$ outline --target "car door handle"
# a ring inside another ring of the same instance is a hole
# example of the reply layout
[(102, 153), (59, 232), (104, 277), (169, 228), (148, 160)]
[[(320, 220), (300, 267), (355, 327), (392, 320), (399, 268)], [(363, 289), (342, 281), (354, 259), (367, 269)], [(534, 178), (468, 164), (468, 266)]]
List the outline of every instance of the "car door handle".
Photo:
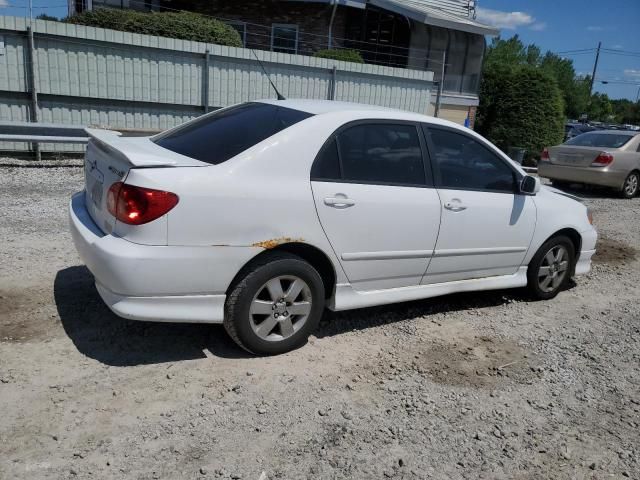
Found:
[(325, 205), (330, 206), (337, 208), (346, 208), (355, 205), (355, 201), (345, 196), (337, 196), (333, 197), (328, 197), (324, 198)]
[(458, 212), (461, 211), (466, 210), (467, 207), (458, 202), (447, 202), (444, 204), (444, 208), (454, 212)]

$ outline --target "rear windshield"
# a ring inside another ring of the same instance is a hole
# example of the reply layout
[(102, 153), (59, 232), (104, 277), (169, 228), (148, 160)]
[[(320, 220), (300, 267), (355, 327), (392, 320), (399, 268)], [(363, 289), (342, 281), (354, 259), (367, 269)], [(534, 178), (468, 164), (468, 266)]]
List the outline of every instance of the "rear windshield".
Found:
[(567, 145), (581, 146), (605, 148), (618, 148), (623, 146), (633, 138), (633, 136), (625, 134), (584, 133), (571, 139), (566, 142)]
[(305, 112), (264, 103), (245, 103), (219, 112), (206, 115), (168, 132), (154, 139), (155, 143), (171, 151), (211, 164), (219, 164), (231, 158), (273, 135), (313, 115)]

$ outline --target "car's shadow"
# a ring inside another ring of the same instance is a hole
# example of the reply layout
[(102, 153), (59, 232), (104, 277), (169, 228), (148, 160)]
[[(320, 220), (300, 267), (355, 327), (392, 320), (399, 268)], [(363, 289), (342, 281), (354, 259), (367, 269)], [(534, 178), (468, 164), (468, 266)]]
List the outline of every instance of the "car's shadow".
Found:
[(249, 357), (248, 353), (235, 345), (227, 336), (222, 326), (206, 324), (186, 324), (141, 322), (122, 319), (111, 312), (101, 299), (95, 287), (93, 275), (83, 266), (75, 266), (58, 271), (54, 283), (54, 297), (63, 328), (76, 347), (83, 354), (110, 366), (125, 366), (160, 363), (202, 358), (206, 357), (205, 351), (209, 351), (213, 355), (226, 358), (236, 358)]
[[(220, 325), (198, 324), (182, 324), (132, 321), (120, 318), (111, 312), (102, 301), (94, 285), (94, 278), (85, 266), (74, 266), (59, 271), (56, 276), (54, 286), (55, 301), (61, 322), (66, 333), (81, 353), (110, 366), (128, 366), (172, 362), (206, 357), (205, 351), (222, 358), (247, 358), (252, 356), (235, 345)], [(330, 337), (354, 330), (361, 330), (414, 318), (445, 312), (452, 312), (496, 306), (512, 301), (527, 301), (526, 293), (520, 289), (462, 293), (424, 300), (339, 312), (326, 311), (315, 335), (319, 338)]]

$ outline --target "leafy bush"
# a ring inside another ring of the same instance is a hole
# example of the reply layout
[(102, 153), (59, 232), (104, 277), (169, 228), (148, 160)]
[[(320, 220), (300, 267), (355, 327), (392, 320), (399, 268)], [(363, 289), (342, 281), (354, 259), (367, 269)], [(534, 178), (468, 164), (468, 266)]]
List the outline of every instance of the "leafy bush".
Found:
[(37, 15), (36, 19), (48, 21), (58, 21), (60, 20), (56, 17), (42, 13), (44, 14)]
[(357, 63), (364, 63), (364, 60), (359, 52), (355, 50), (349, 49), (326, 49), (315, 52), (314, 56), (316, 57), (336, 60)]
[(67, 18), (63, 21), (69, 23), (111, 29), (135, 33), (175, 38), (238, 47), (242, 47), (242, 41), (236, 30), (220, 21), (198, 14), (190, 12), (155, 12), (147, 13), (130, 10), (105, 8), (100, 8), (92, 11), (87, 11)]
[(489, 139), (505, 152), (510, 147), (521, 147), (527, 149), (527, 158), (537, 157), (544, 147), (557, 144), (563, 140), (564, 128), (563, 99), (555, 78), (534, 66), (524, 65), (514, 67), (495, 65), (484, 70), (480, 91), (480, 102), (476, 127), (477, 131)]

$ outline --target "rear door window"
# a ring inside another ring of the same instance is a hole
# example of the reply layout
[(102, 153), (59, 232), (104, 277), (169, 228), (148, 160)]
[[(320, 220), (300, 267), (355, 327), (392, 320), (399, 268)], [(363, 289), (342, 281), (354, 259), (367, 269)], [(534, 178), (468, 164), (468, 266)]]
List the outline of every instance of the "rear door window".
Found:
[(412, 186), (424, 186), (428, 184), (423, 158), (423, 152), (419, 132), (415, 124), (364, 123), (345, 128), (326, 144), (317, 157), (311, 172), (313, 180), (343, 181), (353, 183)]
[(271, 136), (313, 115), (309, 113), (269, 104), (255, 102), (242, 104), (222, 111), (204, 116), (158, 136), (153, 141), (160, 146), (179, 154), (211, 164), (219, 164), (235, 156)]

